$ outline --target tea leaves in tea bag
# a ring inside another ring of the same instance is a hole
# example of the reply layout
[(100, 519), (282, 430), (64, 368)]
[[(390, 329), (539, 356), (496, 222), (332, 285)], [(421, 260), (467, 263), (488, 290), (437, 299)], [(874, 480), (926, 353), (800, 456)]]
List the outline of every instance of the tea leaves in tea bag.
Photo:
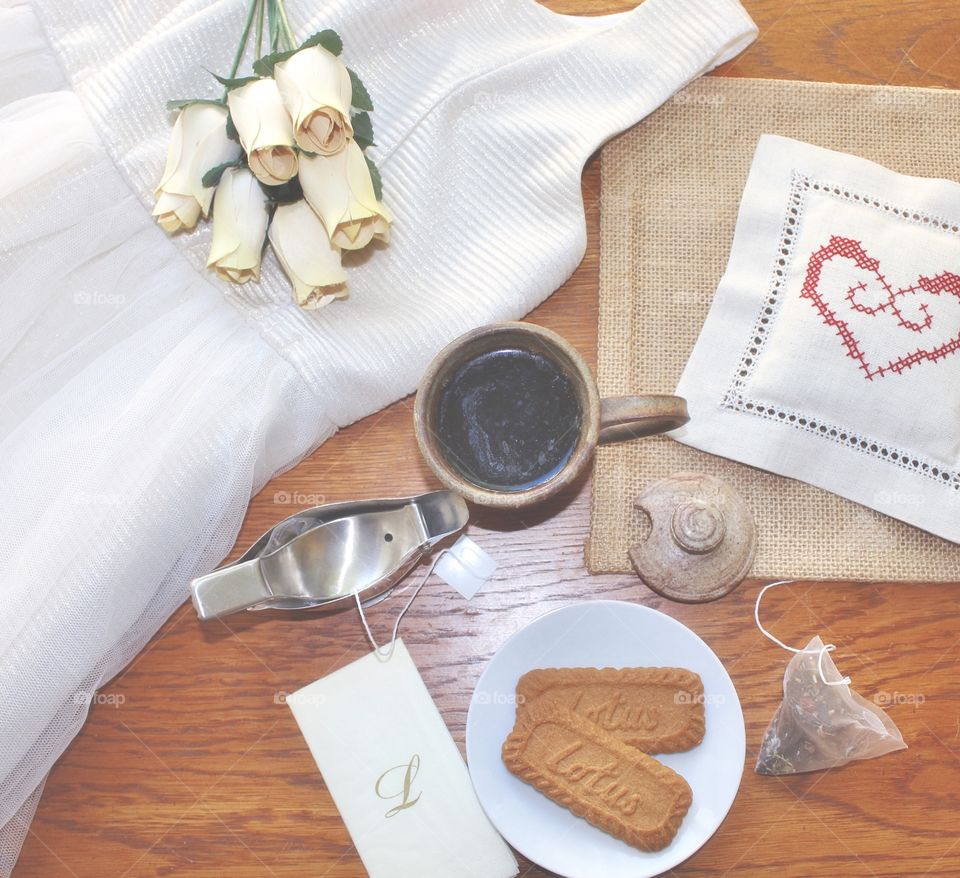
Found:
[(815, 636), (802, 651), (795, 654), (784, 673), (784, 697), (764, 735), (755, 769), (758, 774), (785, 775), (837, 767), (854, 760), (869, 759), (907, 747), (897, 727), (885, 712), (850, 688), (843, 680), (819, 636)]

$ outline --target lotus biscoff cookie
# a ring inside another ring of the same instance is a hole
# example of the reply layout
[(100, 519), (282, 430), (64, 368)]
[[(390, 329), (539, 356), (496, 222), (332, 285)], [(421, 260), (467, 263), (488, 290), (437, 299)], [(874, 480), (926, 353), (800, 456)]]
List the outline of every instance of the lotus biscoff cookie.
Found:
[(550, 705), (553, 709), (574, 714), (594, 724), (607, 734), (646, 753), (666, 753), (683, 751), (698, 745), (704, 737), (703, 685), (699, 675), (685, 668), (552, 668), (532, 670), (522, 676), (517, 685), (518, 710), (524, 711), (534, 704)]
[(641, 850), (656, 851), (666, 847), (675, 836), (692, 802), (691, 788), (682, 777), (653, 758), (626, 744), (573, 713), (543, 703), (535, 704), (518, 714), (517, 722), (502, 748), (502, 760), (512, 773), (555, 801), (602, 830)]

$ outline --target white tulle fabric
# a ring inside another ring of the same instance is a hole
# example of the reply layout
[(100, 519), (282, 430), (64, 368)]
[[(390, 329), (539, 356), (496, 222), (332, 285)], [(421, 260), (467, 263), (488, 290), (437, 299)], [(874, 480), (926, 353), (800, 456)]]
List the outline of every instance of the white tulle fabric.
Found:
[(150, 219), (151, 191), (162, 169), (170, 125), (164, 99), (217, 94), (203, 67), (226, 70), (245, 6), (239, 0), (163, 2), (48, 0), (26, 5), (0, 0), (0, 483), (0, 873), (11, 871), (47, 773), (87, 716), (89, 696), (128, 662), (186, 595), (190, 578), (215, 566), (232, 545), (250, 495), (341, 427), (411, 391), (430, 356), (457, 334), (485, 321), (520, 318), (567, 278), (583, 255), (585, 235), (579, 179), (585, 158), (605, 139), (642, 118), (688, 81), (740, 51), (756, 33), (737, 0), (647, 0), (635, 13), (585, 20), (555, 15), (530, 0), (305, 0), (289, 4), (302, 34), (335, 25), (345, 38), (347, 63), (360, 70), (377, 103), (378, 158), (396, 221), (393, 243), (350, 268), (351, 297), (317, 313), (298, 310), (277, 264), (268, 261), (261, 285), (226, 286), (204, 270), (209, 227), (170, 240)]

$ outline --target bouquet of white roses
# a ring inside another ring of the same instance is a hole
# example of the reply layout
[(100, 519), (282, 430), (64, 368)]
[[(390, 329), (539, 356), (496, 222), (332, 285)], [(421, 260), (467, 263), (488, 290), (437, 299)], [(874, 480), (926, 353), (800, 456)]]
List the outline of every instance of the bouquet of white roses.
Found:
[[(317, 308), (345, 294), (346, 274), (341, 263), (341, 251), (361, 249), (375, 239), (387, 241), (392, 217), (381, 201), (381, 177), (364, 150), (373, 143), (370, 96), (358, 77), (339, 60), (343, 43), (333, 30), (324, 30), (296, 46), (282, 0), (251, 0), (247, 20), (229, 76), (214, 76), (224, 88), (223, 98), (170, 101), (169, 108), (179, 110), (154, 211), (160, 225), (170, 233), (192, 228), (213, 210), (213, 233), (208, 265), (224, 278), (239, 284), (260, 277), (261, 258), (267, 238), (293, 285), (296, 300), (303, 308)], [(254, 29), (257, 59), (251, 76), (237, 77), (240, 63)], [(269, 29), (270, 53), (261, 56), (265, 25)]]

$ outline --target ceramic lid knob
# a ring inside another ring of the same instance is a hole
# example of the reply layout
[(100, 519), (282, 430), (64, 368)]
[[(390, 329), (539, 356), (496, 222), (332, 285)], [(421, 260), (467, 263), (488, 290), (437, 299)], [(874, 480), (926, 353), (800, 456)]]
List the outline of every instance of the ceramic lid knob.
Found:
[(677, 506), (671, 521), (671, 532), (674, 542), (681, 548), (691, 553), (700, 554), (709, 552), (716, 548), (724, 539), (726, 527), (721, 510), (711, 502), (698, 498), (694, 498)]
[(723, 481), (712, 476), (680, 473), (650, 484), (636, 500), (636, 505), (650, 519), (650, 532), (646, 540), (628, 551), (641, 581), (660, 594), (678, 601), (701, 602), (716, 599), (728, 593), (747, 575), (754, 559), (756, 544), (756, 529), (752, 514), (742, 497)]

